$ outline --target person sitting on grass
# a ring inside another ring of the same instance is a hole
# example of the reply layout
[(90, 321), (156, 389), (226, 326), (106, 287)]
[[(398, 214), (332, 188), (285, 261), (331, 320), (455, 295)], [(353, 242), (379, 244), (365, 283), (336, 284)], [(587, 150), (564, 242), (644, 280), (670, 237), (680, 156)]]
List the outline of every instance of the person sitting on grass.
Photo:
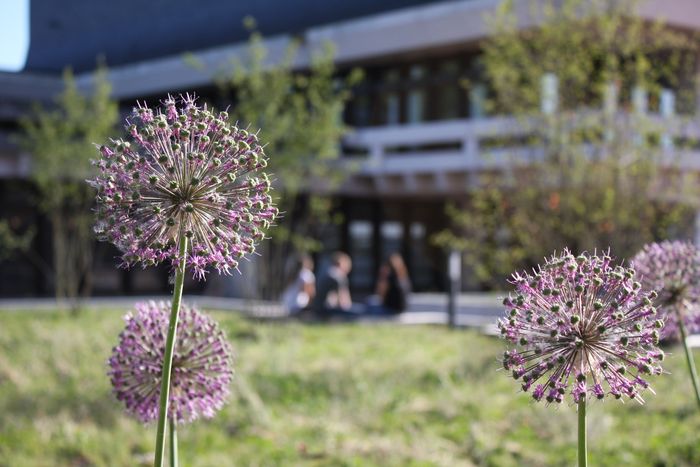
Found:
[(281, 300), (283, 305), (290, 315), (296, 315), (302, 311), (308, 309), (315, 295), (315, 276), (313, 272), (314, 263), (311, 257), (307, 255), (303, 255), (296, 261), (297, 265), (294, 272), (294, 275), (282, 295)]
[(369, 297), (366, 304), (365, 314), (370, 315), (395, 315), (405, 311), (408, 305), (408, 297), (411, 291), (411, 283), (406, 266), (401, 256), (397, 253), (392, 253), (378, 271), (378, 277), (375, 295)]
[(377, 294), (381, 300), (380, 302), (385, 312), (392, 314), (397, 314), (403, 312), (407, 307), (408, 297), (411, 291), (411, 283), (406, 266), (401, 256), (397, 253), (394, 253), (389, 256), (388, 261), (381, 267), (379, 275), (379, 280), (377, 286)]
[(346, 253), (340, 252), (335, 252), (332, 257), (332, 264), (325, 273), (319, 278), (316, 290), (316, 295), (313, 301), (312, 309), (316, 318), (322, 320), (328, 320), (335, 316), (338, 317), (346, 317), (350, 316), (352, 306), (352, 302), (348, 284), (348, 275), (352, 268), (352, 262), (350, 258)]

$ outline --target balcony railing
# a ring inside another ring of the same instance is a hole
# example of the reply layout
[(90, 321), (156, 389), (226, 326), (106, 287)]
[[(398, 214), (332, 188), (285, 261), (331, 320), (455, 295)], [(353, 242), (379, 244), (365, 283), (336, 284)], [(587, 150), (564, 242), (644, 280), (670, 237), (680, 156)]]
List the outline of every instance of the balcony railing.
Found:
[[(542, 156), (542, 147), (533, 142), (531, 137), (542, 132), (536, 120), (511, 117), (493, 117), (495, 118), (455, 120), (440, 122), (359, 129), (344, 139), (344, 145), (351, 153), (364, 155), (360, 165), (360, 173), (364, 175), (407, 175), (425, 173), (469, 172), (501, 168), (510, 163), (526, 164)], [(641, 138), (640, 133), (656, 135), (661, 164), (675, 165), (682, 169), (700, 170), (700, 121), (680, 116), (665, 117), (649, 114), (638, 116), (627, 113), (619, 113), (615, 118), (615, 122), (630, 130), (630, 138)], [(604, 117), (603, 111), (588, 111), (580, 114), (568, 123), (584, 125), (593, 121), (597, 127), (604, 129), (599, 119)]]

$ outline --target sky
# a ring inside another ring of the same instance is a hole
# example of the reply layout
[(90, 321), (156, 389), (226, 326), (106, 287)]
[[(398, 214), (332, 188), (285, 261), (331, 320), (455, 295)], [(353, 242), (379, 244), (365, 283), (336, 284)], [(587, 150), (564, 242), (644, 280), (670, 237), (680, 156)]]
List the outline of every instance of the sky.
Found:
[(29, 49), (30, 37), (30, 0), (0, 0), (0, 71), (13, 72), (21, 71), (24, 67)]

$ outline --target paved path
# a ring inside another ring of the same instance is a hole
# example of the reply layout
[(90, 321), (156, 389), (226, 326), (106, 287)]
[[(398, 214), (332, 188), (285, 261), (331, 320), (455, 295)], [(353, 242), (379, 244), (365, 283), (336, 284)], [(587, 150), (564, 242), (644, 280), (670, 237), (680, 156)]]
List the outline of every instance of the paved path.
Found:
[[(447, 294), (414, 294), (410, 297), (408, 310), (400, 315), (388, 317), (358, 315), (358, 322), (394, 322), (402, 324), (446, 324), (448, 319), (447, 312)], [(479, 293), (460, 294), (457, 304), (457, 326), (483, 327), (494, 326), (498, 317), (502, 312), (502, 307), (496, 295)], [(276, 302), (253, 301), (242, 299), (191, 295), (186, 297), (188, 301), (203, 308), (238, 311), (255, 318), (283, 319), (288, 317), (285, 312)], [(23, 298), (21, 299), (0, 299), (0, 310), (48, 310), (57, 307), (57, 302), (50, 298)], [(135, 302), (143, 300), (169, 300), (170, 296), (150, 296), (146, 297), (131, 296), (127, 297), (97, 297), (88, 299), (85, 305), (94, 308), (128, 308)], [(362, 309), (362, 305), (358, 303), (358, 309)]]

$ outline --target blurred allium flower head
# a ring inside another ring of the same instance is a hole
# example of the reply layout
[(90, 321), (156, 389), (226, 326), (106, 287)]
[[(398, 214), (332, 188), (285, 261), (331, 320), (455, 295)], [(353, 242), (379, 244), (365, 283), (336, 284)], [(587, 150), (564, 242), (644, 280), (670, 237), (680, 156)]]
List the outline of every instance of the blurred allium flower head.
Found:
[(577, 403), (587, 397), (604, 398), (606, 393), (619, 399), (625, 396), (643, 402), (640, 392), (649, 387), (644, 375), (662, 373), (659, 363), (665, 356), (658, 347), (659, 331), (664, 324), (657, 316), (652, 301), (657, 295), (653, 292), (643, 292), (640, 283), (635, 281), (635, 270), (610, 264), (612, 260), (609, 255), (585, 254), (575, 257), (566, 250), (560, 255), (554, 255), (532, 274), (514, 274), (511, 280), (516, 292), (504, 299), (507, 316), (499, 320), (499, 328), (503, 337), (516, 344), (517, 348), (504, 352), (503, 366), (517, 380), (521, 380), (523, 391), (531, 391), (533, 399), (561, 403), (568, 392)]
[[(211, 418), (224, 404), (229, 394), (229, 385), (233, 376), (231, 348), (224, 335), (214, 320), (195, 309), (182, 304), (177, 330), (178, 336), (174, 351), (169, 410), (169, 416), (179, 423), (190, 422), (201, 417)], [(136, 313), (125, 315), (126, 327), (120, 334), (119, 341), (108, 361), (110, 378), (115, 396), (125, 404), (127, 411), (145, 423), (156, 420), (158, 416), (162, 365), (170, 311), (170, 304), (149, 302), (136, 304)]]
[(168, 261), (175, 267), (179, 264), (177, 243), (181, 235), (188, 236), (191, 244), (185, 264), (201, 279), (209, 266), (226, 273), (236, 268), (241, 257), (254, 251), (256, 243), (264, 238), (264, 231), (278, 214), (270, 195), (270, 181), (265, 173), (259, 171), (267, 166), (267, 160), (255, 134), (229, 124), (227, 112), (215, 113), (205, 106), (199, 107), (192, 96), (177, 99), (170, 97), (155, 111), (139, 103), (126, 125), (128, 136), (100, 147), (101, 156), (95, 163), (100, 174), (89, 183), (97, 189), (97, 224), (95, 229), (100, 239), (112, 242), (122, 251), (124, 266), (140, 263), (145, 267)]
[(642, 285), (644, 289), (658, 291), (658, 297), (656, 301), (659, 311), (664, 317), (665, 325), (661, 331), (661, 339), (666, 340), (679, 340), (678, 314), (680, 313), (688, 329), (692, 333), (700, 331), (700, 251), (691, 242), (683, 241), (665, 241), (660, 243), (647, 244), (632, 260), (632, 266), (638, 271)]

